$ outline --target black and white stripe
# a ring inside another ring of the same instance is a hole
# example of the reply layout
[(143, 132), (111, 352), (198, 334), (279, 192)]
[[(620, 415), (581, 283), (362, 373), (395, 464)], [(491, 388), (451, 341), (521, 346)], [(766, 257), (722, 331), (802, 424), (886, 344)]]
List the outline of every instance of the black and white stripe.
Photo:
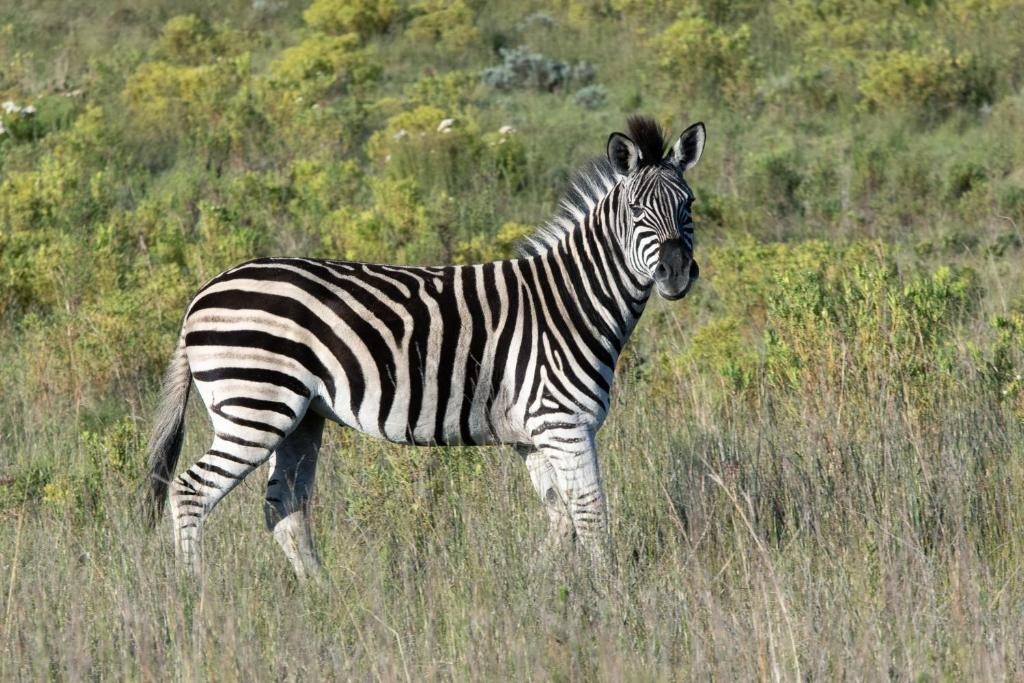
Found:
[[(186, 313), (178, 348), (165, 382), (165, 396), (151, 445), (152, 509), (158, 513), (169, 490), (177, 550), (187, 564), (196, 569), (199, 537), (206, 516), (222, 497), (259, 464), (272, 461), (265, 507), (267, 522), (301, 577), (318, 567), (306, 512), (324, 420), (328, 419), (390, 441), (407, 444), (513, 444), (525, 455), (531, 477), (551, 514), (551, 543), (576, 533), (597, 551), (607, 523), (593, 437), (606, 416), (616, 360), (642, 313), (653, 286), (669, 299), (683, 296), (697, 273), (692, 258), (691, 193), (681, 173), (695, 163), (703, 146), (703, 125), (690, 127), (666, 158), (660, 130), (647, 119), (630, 119), (630, 137), (616, 133), (609, 142), (609, 160), (593, 163), (576, 179), (558, 215), (526, 243), (519, 259), (467, 266), (409, 267), (300, 258), (259, 258), (217, 275), (196, 294)], [(209, 410), (215, 436), (209, 450), (187, 470), (171, 479), (179, 450), (190, 377)]]

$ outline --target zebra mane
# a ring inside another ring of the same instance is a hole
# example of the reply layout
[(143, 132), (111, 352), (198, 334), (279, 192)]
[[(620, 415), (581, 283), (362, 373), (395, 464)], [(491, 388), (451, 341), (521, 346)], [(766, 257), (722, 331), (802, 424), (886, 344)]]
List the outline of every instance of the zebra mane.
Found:
[[(576, 227), (581, 219), (619, 182), (620, 176), (606, 157), (601, 157), (588, 162), (576, 172), (565, 194), (560, 201), (555, 216), (539, 226), (535, 232), (521, 241), (516, 250), (518, 257), (529, 257), (547, 252)], [(653, 118), (642, 116), (630, 116), (627, 121), (628, 135), (641, 151), (640, 166), (655, 166), (664, 162), (666, 147), (664, 131)]]
[(554, 216), (539, 226), (533, 234), (523, 239), (517, 246), (517, 256), (524, 257), (539, 255), (552, 249), (563, 237), (571, 232), (594, 206), (613, 188), (620, 178), (608, 160), (602, 157), (588, 162), (576, 172), (560, 202)]
[(641, 151), (641, 157), (639, 161), (639, 166), (655, 166), (660, 164), (664, 161), (666, 149), (665, 134), (663, 129), (653, 118), (642, 116), (630, 116), (627, 122), (629, 136)]

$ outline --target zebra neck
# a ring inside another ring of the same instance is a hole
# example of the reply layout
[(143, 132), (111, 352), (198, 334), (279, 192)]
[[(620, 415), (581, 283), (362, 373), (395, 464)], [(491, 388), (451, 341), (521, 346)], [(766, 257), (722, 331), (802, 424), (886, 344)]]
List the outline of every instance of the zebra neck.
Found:
[(574, 293), (574, 303), (586, 328), (598, 339), (603, 339), (616, 356), (625, 344), (642, 314), (652, 287), (638, 280), (629, 269), (619, 227), (623, 218), (616, 187), (579, 219), (573, 229), (567, 231), (555, 246), (540, 256), (552, 278), (562, 282), (561, 286)]

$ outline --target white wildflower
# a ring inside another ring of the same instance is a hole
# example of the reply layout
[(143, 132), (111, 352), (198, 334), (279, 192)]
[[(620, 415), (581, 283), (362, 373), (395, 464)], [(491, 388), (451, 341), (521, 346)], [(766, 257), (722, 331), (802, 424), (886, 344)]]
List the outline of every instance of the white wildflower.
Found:
[(511, 125), (507, 124), (501, 127), (498, 131), (500, 135), (505, 136), (511, 135), (517, 132), (515, 128)]
[(393, 136), (393, 140), (400, 141), (408, 137), (408, 133), (407, 129), (403, 128), (397, 131)]
[(437, 132), (442, 133), (449, 133), (454, 126), (455, 122), (455, 118), (444, 118), (440, 123), (437, 128)]
[(0, 136), (1, 136), (5, 135), (7, 131), (2, 122), (0, 122)]
[(24, 116), (33, 116), (37, 111), (35, 107), (31, 105), (21, 108), (20, 114)]
[(16, 103), (11, 100), (7, 100), (1, 105), (3, 110), (5, 114), (11, 114), (17, 112), (20, 108)]

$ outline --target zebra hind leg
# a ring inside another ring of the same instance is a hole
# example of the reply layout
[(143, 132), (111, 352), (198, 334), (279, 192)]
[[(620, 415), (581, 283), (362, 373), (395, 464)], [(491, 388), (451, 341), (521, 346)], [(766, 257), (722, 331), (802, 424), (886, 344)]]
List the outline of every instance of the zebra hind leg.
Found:
[(200, 543), (205, 522), (213, 508), (247, 475), (266, 460), (281, 441), (283, 432), (279, 430), (257, 432), (255, 437), (246, 430), (246, 437), (261, 439), (254, 442), (235, 435), (229, 430), (232, 425), (222, 418), (214, 416), (215, 437), (210, 449), (193, 465), (173, 479), (170, 488), (170, 506), (177, 559), (195, 576), (200, 572)]
[(301, 581), (319, 576), (321, 567), (312, 536), (309, 512), (309, 503), (312, 492), (318, 455), (325, 421), (323, 417), (309, 410), (298, 426), (278, 447), (272, 456), (264, 506), (264, 512), (267, 529), (271, 531), (293, 567), (297, 577)]

